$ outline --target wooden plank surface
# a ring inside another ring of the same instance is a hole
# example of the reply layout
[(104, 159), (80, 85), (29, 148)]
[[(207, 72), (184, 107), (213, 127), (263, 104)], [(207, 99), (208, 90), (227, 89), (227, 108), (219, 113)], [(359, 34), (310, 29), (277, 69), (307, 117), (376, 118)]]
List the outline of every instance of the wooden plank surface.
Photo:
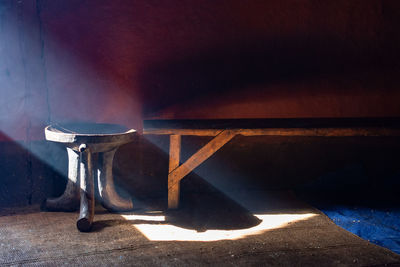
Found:
[(171, 174), (177, 167), (179, 167), (180, 160), (181, 146), (181, 136), (179, 135), (171, 135), (170, 138), (170, 142), (169, 163), (168, 186), (168, 208), (173, 209), (178, 208), (179, 204), (180, 186), (180, 185), (179, 181), (175, 183), (171, 182), (173, 181)]
[[(319, 136), (323, 137), (336, 136), (400, 136), (400, 129), (372, 127), (360, 128), (344, 127), (338, 128), (272, 128), (250, 129), (231, 129), (229, 130), (245, 136), (258, 136), (262, 135), (269, 136)], [(164, 135), (181, 135), (204, 136), (216, 136), (224, 130), (222, 129), (157, 129), (153, 130), (149, 129), (144, 131), (143, 134)]]
[(254, 129), (242, 129), (239, 131), (241, 135), (248, 136), (255, 136), (259, 135), (272, 136), (318, 136), (322, 137), (337, 136), (400, 136), (400, 129), (378, 128), (379, 127), (369, 128), (359, 128), (343, 127), (341, 128), (276, 128)]
[(147, 129), (143, 130), (143, 134), (158, 135), (185, 135), (204, 136), (215, 136), (222, 132), (224, 130), (222, 129), (176, 129), (170, 128), (172, 129)]

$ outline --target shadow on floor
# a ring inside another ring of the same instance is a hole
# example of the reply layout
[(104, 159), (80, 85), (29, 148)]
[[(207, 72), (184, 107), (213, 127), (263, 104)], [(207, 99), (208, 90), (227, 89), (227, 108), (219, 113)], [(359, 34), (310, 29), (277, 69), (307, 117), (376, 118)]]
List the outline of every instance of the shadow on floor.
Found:
[[(195, 230), (198, 232), (203, 232), (207, 230), (233, 230), (250, 228), (259, 224), (261, 220), (254, 216), (253, 213), (243, 207), (220, 192), (215, 191), (206, 194), (200, 193), (184, 194), (179, 209), (173, 210), (164, 209), (157, 211), (144, 207), (148, 203), (150, 207), (159, 206), (165, 206), (167, 199), (154, 199), (142, 202), (142, 207), (133, 211), (134, 215), (161, 215), (166, 218), (161, 222), (157, 221), (139, 220), (127, 220), (123, 218), (115, 220), (95, 221), (93, 227), (92, 231), (100, 231), (107, 227), (112, 227), (124, 224), (139, 224), (143, 223), (150, 224), (168, 224), (187, 229)], [(95, 212), (98, 214), (107, 213), (107, 210), (100, 210)]]

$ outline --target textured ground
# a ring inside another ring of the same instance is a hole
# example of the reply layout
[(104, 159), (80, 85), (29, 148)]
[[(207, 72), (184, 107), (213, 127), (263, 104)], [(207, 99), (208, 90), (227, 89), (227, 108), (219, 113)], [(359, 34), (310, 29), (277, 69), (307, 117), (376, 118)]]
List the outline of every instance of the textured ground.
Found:
[[(230, 202), (226, 197), (215, 195), (185, 197), (181, 210), (166, 213), (156, 205), (140, 208), (130, 214), (111, 214), (98, 207), (92, 233), (79, 233), (75, 226), (77, 213), (49, 212), (40, 212), (36, 206), (28, 209), (3, 211), (0, 217), (0, 266), (24, 265), (74, 265), (97, 266), (125, 265), (136, 266), (198, 266), (202, 265), (243, 266), (279, 265), (288, 266), (327, 266), (350, 265), (360, 266), (371, 265), (400, 265), (400, 256), (386, 249), (379, 247), (359, 238), (337, 226), (317, 210), (301, 203), (290, 196), (268, 192), (248, 192), (237, 196), (242, 200), (241, 205)], [(252, 205), (252, 211), (242, 206)]]

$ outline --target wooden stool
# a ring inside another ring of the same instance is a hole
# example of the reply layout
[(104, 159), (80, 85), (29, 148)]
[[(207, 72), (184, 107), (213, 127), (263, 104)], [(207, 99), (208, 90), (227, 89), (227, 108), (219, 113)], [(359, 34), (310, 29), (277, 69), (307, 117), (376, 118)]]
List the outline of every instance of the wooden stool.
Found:
[(133, 141), (137, 131), (132, 129), (128, 130), (123, 126), (111, 124), (98, 124), (76, 123), (74, 124), (60, 124), (51, 125), (45, 128), (45, 134), (46, 140), (62, 143), (66, 146), (69, 161), (68, 166), (68, 180), (66, 188), (64, 192), (60, 197), (53, 199), (47, 199), (45, 203), (45, 209), (55, 211), (73, 211), (77, 209), (80, 203), (80, 213), (77, 222), (77, 228), (81, 231), (85, 232), (90, 231), (94, 216), (94, 179), (98, 178), (98, 187), (101, 203), (107, 210), (114, 211), (121, 211), (133, 209), (132, 199), (122, 199), (115, 191), (112, 170), (114, 155), (120, 145)]

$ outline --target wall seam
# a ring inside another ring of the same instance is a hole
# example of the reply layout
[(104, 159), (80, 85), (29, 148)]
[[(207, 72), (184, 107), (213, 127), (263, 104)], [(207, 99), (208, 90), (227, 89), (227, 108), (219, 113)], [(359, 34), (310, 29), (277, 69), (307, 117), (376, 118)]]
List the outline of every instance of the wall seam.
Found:
[(47, 78), (47, 69), (46, 65), (45, 48), (45, 44), (44, 37), (45, 35), (43, 22), (41, 14), (43, 6), (40, 0), (36, 0), (36, 14), (38, 19), (39, 29), (40, 46), (41, 50), (41, 61), (43, 69), (43, 77), (46, 95), (47, 116), (47, 124), (51, 124), (51, 107), (49, 98), (49, 90)]

